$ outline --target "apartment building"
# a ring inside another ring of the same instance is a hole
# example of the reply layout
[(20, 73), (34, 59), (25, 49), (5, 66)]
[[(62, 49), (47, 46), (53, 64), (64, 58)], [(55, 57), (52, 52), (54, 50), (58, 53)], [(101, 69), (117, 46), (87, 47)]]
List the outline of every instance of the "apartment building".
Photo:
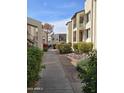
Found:
[(66, 23), (67, 31), (66, 42), (69, 43), (69, 42), (72, 43), (72, 21), (70, 21)]
[(48, 33), (48, 45), (53, 45), (53, 40), (54, 32), (50, 32), (52, 33)]
[(86, 42), (93, 42), (95, 50), (97, 48), (96, 43), (97, 45), (96, 39), (97, 35), (96, 37), (96, 0), (85, 0), (85, 9), (86, 21), (86, 25), (85, 36), (87, 37), (84, 38)]
[(38, 47), (42, 49), (43, 48), (42, 35), (42, 31), (43, 33), (42, 28), (42, 23), (41, 22), (34, 19), (28, 17), (27, 20), (27, 44), (28, 46), (32, 46), (33, 45)]
[(85, 11), (83, 10), (80, 11), (75, 13), (71, 19), (72, 21), (72, 47), (74, 42), (75, 43), (82, 42), (84, 37), (85, 25)]
[(62, 33), (58, 33), (60, 34), (54, 34), (53, 37), (53, 44), (62, 43), (66, 43), (66, 34)]
[[(85, 42), (93, 42), (93, 46), (94, 44), (93, 48), (96, 49), (97, 47), (97, 43), (96, 28), (96, 0), (85, 0), (84, 10), (80, 11), (75, 13), (71, 19), (71, 21), (67, 22), (66, 27), (67, 25), (67, 43), (70, 42), (72, 42), (72, 47), (74, 42), (75, 43), (76, 43), (84, 41)], [(71, 39), (73, 40), (70, 40)]]
[(43, 31), (43, 35), (42, 36), (43, 40), (43, 44), (48, 44), (48, 36), (46, 31)]

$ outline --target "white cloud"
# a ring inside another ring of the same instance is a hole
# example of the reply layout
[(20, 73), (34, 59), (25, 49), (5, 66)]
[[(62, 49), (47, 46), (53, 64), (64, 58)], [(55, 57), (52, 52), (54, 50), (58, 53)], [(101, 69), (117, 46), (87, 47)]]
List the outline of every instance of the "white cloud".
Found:
[(52, 22), (48, 22), (54, 25), (54, 32), (57, 33), (66, 33), (66, 24), (69, 20), (70, 22), (70, 18), (66, 19), (65, 19)]

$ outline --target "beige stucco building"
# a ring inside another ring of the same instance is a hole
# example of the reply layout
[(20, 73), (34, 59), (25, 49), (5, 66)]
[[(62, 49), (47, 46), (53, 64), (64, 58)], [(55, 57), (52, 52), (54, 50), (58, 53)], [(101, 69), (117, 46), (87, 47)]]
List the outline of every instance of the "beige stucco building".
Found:
[(83, 10), (80, 11), (75, 13), (71, 19), (72, 21), (72, 48), (74, 43), (82, 42), (84, 37), (85, 25), (85, 11)]
[(85, 8), (86, 22), (86, 29), (85, 34), (86, 36), (85, 41), (88, 42), (93, 42), (94, 46), (94, 49), (98, 48), (97, 47), (97, 41), (96, 36), (97, 38), (96, 33), (96, 0), (86, 0), (85, 3)]
[(81, 41), (88, 42), (92, 42), (93, 44), (93, 48), (96, 49), (97, 47), (97, 42), (96, 27), (96, 0), (85, 0), (84, 10), (80, 11), (75, 13), (73, 17), (72, 16), (71, 21), (67, 22), (66, 27), (67, 25), (67, 43), (70, 42), (72, 42), (72, 47), (74, 43), (83, 42)]
[(43, 31), (43, 35), (42, 36), (43, 40), (43, 44), (48, 44), (48, 36), (46, 31)]
[(66, 38), (67, 40), (66, 35), (66, 33), (57, 33), (59, 34), (54, 34), (53, 37), (53, 44), (66, 43)]
[(66, 43), (70, 43), (68, 42), (72, 43), (72, 21), (70, 21), (66, 23), (67, 30)]
[(43, 32), (42, 27), (42, 23), (41, 22), (34, 19), (28, 17), (27, 20), (27, 42), (28, 46), (32, 46), (33, 45), (38, 47), (42, 49), (43, 47), (42, 36)]

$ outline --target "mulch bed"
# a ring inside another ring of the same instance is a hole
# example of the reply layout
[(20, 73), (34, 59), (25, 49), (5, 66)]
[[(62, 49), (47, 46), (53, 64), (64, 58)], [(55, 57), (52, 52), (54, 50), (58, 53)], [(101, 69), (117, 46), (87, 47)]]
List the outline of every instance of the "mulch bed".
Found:
[(80, 54), (72, 53), (68, 53), (70, 54), (65, 54), (66, 57), (72, 58), (76, 60), (82, 60), (88, 57), (87, 56), (86, 54)]

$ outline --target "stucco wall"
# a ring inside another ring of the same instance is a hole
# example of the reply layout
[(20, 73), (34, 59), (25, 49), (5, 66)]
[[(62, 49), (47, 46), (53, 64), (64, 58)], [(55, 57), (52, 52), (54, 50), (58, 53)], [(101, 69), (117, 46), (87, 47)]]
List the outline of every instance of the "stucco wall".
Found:
[(45, 41), (42, 43), (48, 44), (47, 37), (47, 32), (43, 31), (43, 35), (42, 36)]
[(66, 40), (67, 44), (68, 42), (72, 42), (72, 22), (69, 22), (67, 25), (67, 40), (66, 38), (67, 42)]
[(86, 0), (85, 3), (85, 13), (86, 15), (89, 11), (90, 13), (90, 19), (88, 23), (86, 23), (86, 29), (89, 29), (90, 27), (91, 33), (91, 41), (89, 37), (86, 41), (89, 42), (93, 42), (94, 46), (94, 48), (97, 48), (96, 41), (97, 41), (96, 36), (96, 0)]
[(85, 3), (85, 13), (88, 13), (92, 8), (92, 0), (86, 0)]
[(42, 23), (41, 22), (28, 17), (27, 20), (27, 24), (34, 25), (32, 26), (37, 26), (38, 28), (38, 47), (42, 49), (43, 49), (42, 34), (43, 34), (42, 25)]

